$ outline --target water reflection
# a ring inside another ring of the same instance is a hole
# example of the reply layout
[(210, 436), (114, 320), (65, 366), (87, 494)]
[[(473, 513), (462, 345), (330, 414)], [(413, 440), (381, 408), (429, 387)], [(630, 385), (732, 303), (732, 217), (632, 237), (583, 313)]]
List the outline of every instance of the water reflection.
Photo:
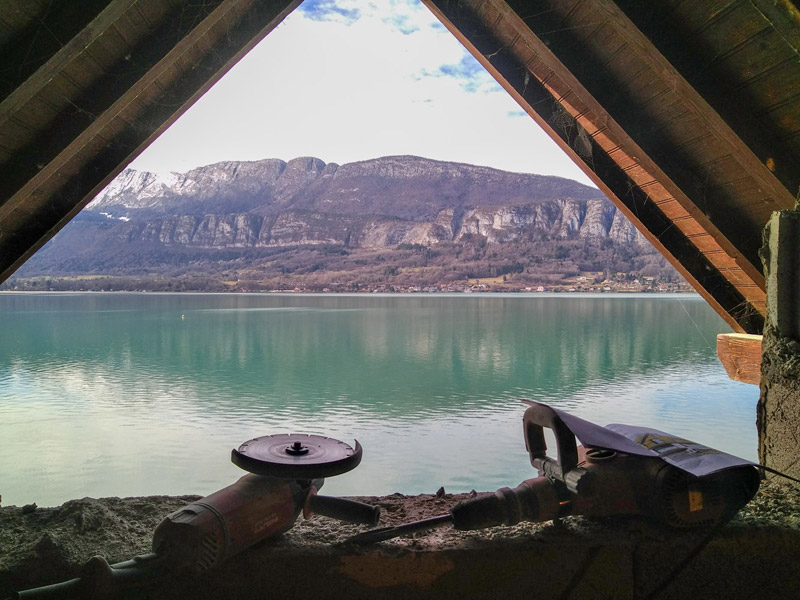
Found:
[(1, 294), (0, 303), (0, 438), (0, 490), (6, 503), (57, 503), (73, 496), (211, 492), (239, 475), (228, 459), (229, 449), (250, 437), (282, 431), (305, 431), (361, 441), (367, 451), (360, 469), (327, 483), (334, 493), (430, 492), (443, 485), (454, 491), (514, 485), (531, 474), (520, 431), (521, 396), (556, 404), (594, 421), (650, 424), (754, 459), (757, 388), (729, 381), (715, 359), (713, 341), (727, 327), (698, 297), (472, 296), (303, 296), (283, 295)]

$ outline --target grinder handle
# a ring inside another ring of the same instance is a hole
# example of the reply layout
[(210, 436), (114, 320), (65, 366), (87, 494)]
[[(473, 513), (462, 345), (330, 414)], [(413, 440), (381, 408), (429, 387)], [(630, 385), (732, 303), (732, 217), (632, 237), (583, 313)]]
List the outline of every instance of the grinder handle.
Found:
[(313, 513), (351, 523), (363, 524), (374, 526), (378, 524), (380, 517), (380, 507), (344, 498), (319, 495), (313, 487), (308, 497), (304, 509), (304, 517), (309, 518)]
[[(530, 402), (530, 406), (523, 415), (523, 423), (526, 448), (530, 454), (531, 463), (535, 468), (546, 471), (552, 476), (563, 481), (564, 475), (577, 467), (578, 461), (577, 445), (575, 436), (555, 411), (547, 405)], [(553, 460), (547, 456), (547, 447), (544, 436), (544, 428), (550, 429), (555, 433), (558, 459), (556, 465), (552, 464)]]

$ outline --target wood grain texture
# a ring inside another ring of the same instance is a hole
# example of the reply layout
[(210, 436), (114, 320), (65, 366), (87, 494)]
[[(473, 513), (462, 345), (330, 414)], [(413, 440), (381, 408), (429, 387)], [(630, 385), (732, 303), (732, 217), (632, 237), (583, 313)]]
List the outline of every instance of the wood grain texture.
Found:
[(717, 334), (717, 355), (728, 375), (733, 380), (758, 385), (761, 379), (762, 345), (762, 336), (745, 334), (732, 333), (728, 334)]

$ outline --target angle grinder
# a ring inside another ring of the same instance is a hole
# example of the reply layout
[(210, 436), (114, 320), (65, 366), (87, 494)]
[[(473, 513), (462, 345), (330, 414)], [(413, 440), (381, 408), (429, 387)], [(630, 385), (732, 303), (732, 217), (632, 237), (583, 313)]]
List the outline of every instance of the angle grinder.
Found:
[(78, 578), (49, 586), (18, 592), (14, 597), (19, 599), (70, 598), (98, 599), (111, 597), (125, 590), (153, 584), (176, 575), (197, 574), (214, 567), (255, 544), (291, 529), (301, 512), (307, 518), (314, 513), (348, 522), (375, 526), (379, 520), (379, 507), (343, 498), (324, 496), (317, 493), (326, 478), (348, 472), (360, 464), (364, 450), (356, 440), (355, 447), (328, 437), (304, 434), (276, 434), (251, 439), (232, 451), (231, 461), (249, 473), (234, 483), (170, 514), (154, 529), (152, 553), (110, 566), (102, 557), (94, 557), (84, 565)]

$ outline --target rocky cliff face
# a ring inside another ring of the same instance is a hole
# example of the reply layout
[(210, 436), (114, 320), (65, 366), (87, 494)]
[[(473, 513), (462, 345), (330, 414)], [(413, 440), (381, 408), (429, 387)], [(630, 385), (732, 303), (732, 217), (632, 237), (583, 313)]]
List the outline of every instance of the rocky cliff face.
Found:
[(286, 162), (274, 159), (252, 162), (224, 162), (163, 178), (150, 173), (126, 170), (87, 207), (86, 213), (107, 218), (117, 240), (208, 248), (258, 248), (327, 245), (341, 245), (354, 248), (386, 248), (404, 244), (434, 245), (443, 242), (458, 242), (466, 236), (482, 236), (489, 243), (505, 243), (525, 237), (539, 239), (607, 238), (623, 243), (647, 244), (644, 239), (598, 190), (562, 178), (504, 172), (489, 168), (427, 160), (415, 157), (390, 157), (343, 165), (327, 164), (317, 158), (303, 157)]
[(285, 290), (332, 291), (451, 290), (453, 286), (497, 286), (505, 290), (548, 289), (587, 289), (610, 277), (620, 281), (676, 282), (680, 277), (615, 208), (593, 188), (562, 178), (504, 172), (494, 169), (400, 155), (343, 165), (327, 164), (316, 158), (220, 163), (164, 177), (128, 169), (16, 273), (20, 278), (61, 277), (58, 289), (128, 289), (222, 291)]

